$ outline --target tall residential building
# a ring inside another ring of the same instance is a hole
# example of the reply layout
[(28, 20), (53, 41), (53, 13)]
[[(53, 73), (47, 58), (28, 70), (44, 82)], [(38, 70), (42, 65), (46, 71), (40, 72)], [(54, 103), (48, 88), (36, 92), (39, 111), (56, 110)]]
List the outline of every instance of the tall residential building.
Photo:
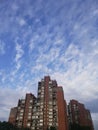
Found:
[(69, 120), (70, 126), (74, 126), (72, 125), (76, 124), (80, 126), (82, 127), (80, 128), (88, 128), (90, 130), (94, 130), (91, 116), (90, 111), (85, 108), (84, 104), (80, 103), (76, 100), (71, 100), (68, 106)]
[(31, 129), (34, 130), (46, 130), (52, 126), (56, 128), (58, 130), (68, 130), (68, 123), (67, 119), (66, 106), (67, 108), (64, 98), (63, 91), (62, 87), (58, 87), (57, 84), (58, 83), (54, 80), (51, 80), (49, 76), (45, 76), (44, 79), (41, 80), (38, 84), (38, 88), (37, 101), (36, 105), (34, 109), (35, 109), (35, 113), (33, 115), (32, 120), (33, 118), (32, 122), (33, 121)]

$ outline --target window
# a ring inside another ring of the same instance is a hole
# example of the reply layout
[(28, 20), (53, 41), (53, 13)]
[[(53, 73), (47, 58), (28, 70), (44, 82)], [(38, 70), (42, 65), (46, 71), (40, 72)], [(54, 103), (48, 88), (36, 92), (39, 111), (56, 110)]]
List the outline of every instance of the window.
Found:
[(31, 119), (31, 116), (28, 116), (28, 119)]
[(33, 108), (31, 107), (33, 106), (29, 106), (29, 109)]
[(28, 113), (29, 117), (31, 114), (32, 113)]
[(44, 124), (42, 123), (38, 124), (41, 126)]
[(43, 102), (39, 103), (42, 105), (43, 105)]
[(52, 101), (49, 101), (49, 105), (53, 104), (52, 103)]
[(30, 123), (27, 123), (27, 126), (30, 126)]
[(21, 109), (20, 112), (24, 112), (24, 109)]
[(21, 119), (24, 117), (20, 116), (20, 120)]
[(32, 130), (35, 130), (35, 127), (31, 127)]
[(36, 112), (36, 108), (35, 109), (34, 107), (33, 112)]
[(52, 118), (54, 116), (50, 115), (49, 114), (49, 118)]
[(44, 97), (44, 93), (41, 93), (40, 97)]
[(24, 104), (25, 102), (25, 100), (20, 101)]
[(52, 122), (54, 120), (50, 119), (49, 118), (49, 122)]
[(18, 107), (18, 110), (20, 110), (20, 107)]
[(18, 120), (20, 118), (18, 117), (15, 119)]
[(23, 114), (24, 113), (20, 113), (21, 117)]
[(43, 115), (43, 112), (40, 112), (40, 115)]
[(34, 117), (37, 119), (38, 119), (38, 116)]
[(30, 100), (30, 104), (31, 103), (34, 101)]
[(22, 124), (22, 122), (20, 122), (19, 121), (18, 126), (21, 126)]
[(39, 94), (41, 91), (41, 89), (39, 89), (38, 92)]
[(52, 126), (52, 123), (49, 123), (49, 126)]
[(35, 116), (32, 116), (32, 119), (35, 119)]
[(43, 122), (42, 118), (41, 120), (40, 118), (40, 122)]
[(49, 116), (50, 115), (54, 114), (51, 112), (53, 111), (49, 112)]

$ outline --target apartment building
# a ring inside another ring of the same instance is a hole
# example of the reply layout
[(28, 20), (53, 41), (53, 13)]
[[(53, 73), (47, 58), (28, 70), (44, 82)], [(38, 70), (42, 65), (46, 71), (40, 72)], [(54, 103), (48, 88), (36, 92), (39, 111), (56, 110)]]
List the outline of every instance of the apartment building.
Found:
[(37, 129), (38, 130), (46, 130), (50, 128), (52, 126), (54, 127), (58, 130), (68, 130), (68, 123), (67, 119), (66, 106), (67, 108), (64, 98), (64, 96), (62, 87), (58, 87), (57, 82), (55, 80), (51, 80), (49, 76), (45, 76), (44, 79), (41, 80), (38, 84), (38, 88), (37, 101), (36, 105), (34, 109), (35, 109), (35, 113), (34, 113), (32, 118), (33, 120), (32, 126), (31, 129), (33, 130)]
[(89, 110), (85, 108), (84, 104), (80, 103), (76, 100), (70, 100), (70, 102), (68, 106), (69, 121), (70, 125), (70, 126), (76, 124), (80, 126), (82, 127), (80, 128), (86, 128), (86, 127), (91, 130), (94, 130), (92, 120), (91, 115)]
[[(35, 96), (33, 94), (29, 93), (28, 95), (27, 93), (25, 99), (19, 99), (18, 104), (16, 108), (15, 114), (14, 118), (15, 116), (14, 120), (14, 124), (18, 127), (21, 128), (22, 127), (26, 127), (30, 128), (32, 123), (31, 120), (33, 112), (33, 108), (35, 104), (36, 100)], [(11, 116), (12, 114), (10, 115), (9, 119), (10, 124), (11, 122)], [(11, 113), (13, 112), (14, 113), (13, 109), (14, 111), (14, 108), (12, 108), (11, 111)]]
[(89, 130), (94, 130), (92, 120), (90, 113), (90, 111), (85, 108), (84, 104), (80, 103), (76, 100), (71, 100), (67, 108), (67, 104), (66, 101), (64, 98), (63, 88), (57, 84), (56, 80), (51, 80), (50, 76), (46, 76), (38, 82), (38, 86), (37, 97), (36, 97), (31, 93), (26, 94), (26, 95), (25, 99), (19, 99), (17, 107), (12, 108), (10, 114), (9, 118), (9, 122), (16, 126), (20, 128), (25, 127), (25, 128), (29, 128), (32, 130), (48, 130), (52, 127), (53, 127), (57, 130), (73, 130), (71, 129), (70, 129), (73, 124), (77, 124), (83, 128), (83, 129), (80, 130), (84, 130), (85, 126), (90, 129), (86, 129)]
[(16, 123), (16, 119), (17, 111), (17, 107), (13, 107), (15, 108), (11, 108), (9, 118), (9, 123), (13, 124), (14, 126)]

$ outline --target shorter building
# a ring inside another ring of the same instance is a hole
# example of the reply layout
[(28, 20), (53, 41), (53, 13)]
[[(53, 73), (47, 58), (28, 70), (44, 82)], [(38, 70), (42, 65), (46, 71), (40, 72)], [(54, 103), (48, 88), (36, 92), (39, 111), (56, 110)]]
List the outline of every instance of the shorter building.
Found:
[(84, 104), (80, 103), (76, 100), (71, 100), (68, 106), (68, 110), (69, 124), (71, 130), (71, 126), (72, 127), (76, 125), (76, 128), (78, 126), (82, 128), (84, 129), (82, 130), (86, 129), (89, 130), (87, 129), (92, 130), (94, 130), (91, 116), (90, 111), (85, 108)]
[(11, 108), (9, 119), (9, 122), (13, 124), (14, 125), (15, 125), (20, 128), (24, 127), (24, 128), (28, 127), (29, 129), (31, 126), (31, 122), (32, 124), (31, 120), (33, 113), (33, 108), (36, 101), (36, 99), (34, 95), (30, 93), (28, 95), (27, 93), (25, 99), (19, 99), (17, 107)]
[(17, 109), (17, 107), (13, 107), (15, 108), (11, 108), (10, 113), (9, 119), (9, 123), (13, 124), (14, 126), (16, 122)]

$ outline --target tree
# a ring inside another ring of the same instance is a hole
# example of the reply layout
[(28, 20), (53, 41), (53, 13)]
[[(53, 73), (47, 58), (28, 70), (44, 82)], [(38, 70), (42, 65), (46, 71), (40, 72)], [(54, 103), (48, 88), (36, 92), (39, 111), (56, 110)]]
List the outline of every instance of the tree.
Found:
[(71, 129), (69, 130), (91, 130), (89, 126), (81, 126), (78, 124), (74, 123), (70, 125), (71, 127)]
[(51, 125), (50, 130), (56, 130), (56, 128), (52, 126)]
[(3, 121), (5, 122), (0, 122), (0, 130), (31, 130), (28, 128), (18, 128), (15, 126), (14, 126), (8, 122), (7, 122)]

